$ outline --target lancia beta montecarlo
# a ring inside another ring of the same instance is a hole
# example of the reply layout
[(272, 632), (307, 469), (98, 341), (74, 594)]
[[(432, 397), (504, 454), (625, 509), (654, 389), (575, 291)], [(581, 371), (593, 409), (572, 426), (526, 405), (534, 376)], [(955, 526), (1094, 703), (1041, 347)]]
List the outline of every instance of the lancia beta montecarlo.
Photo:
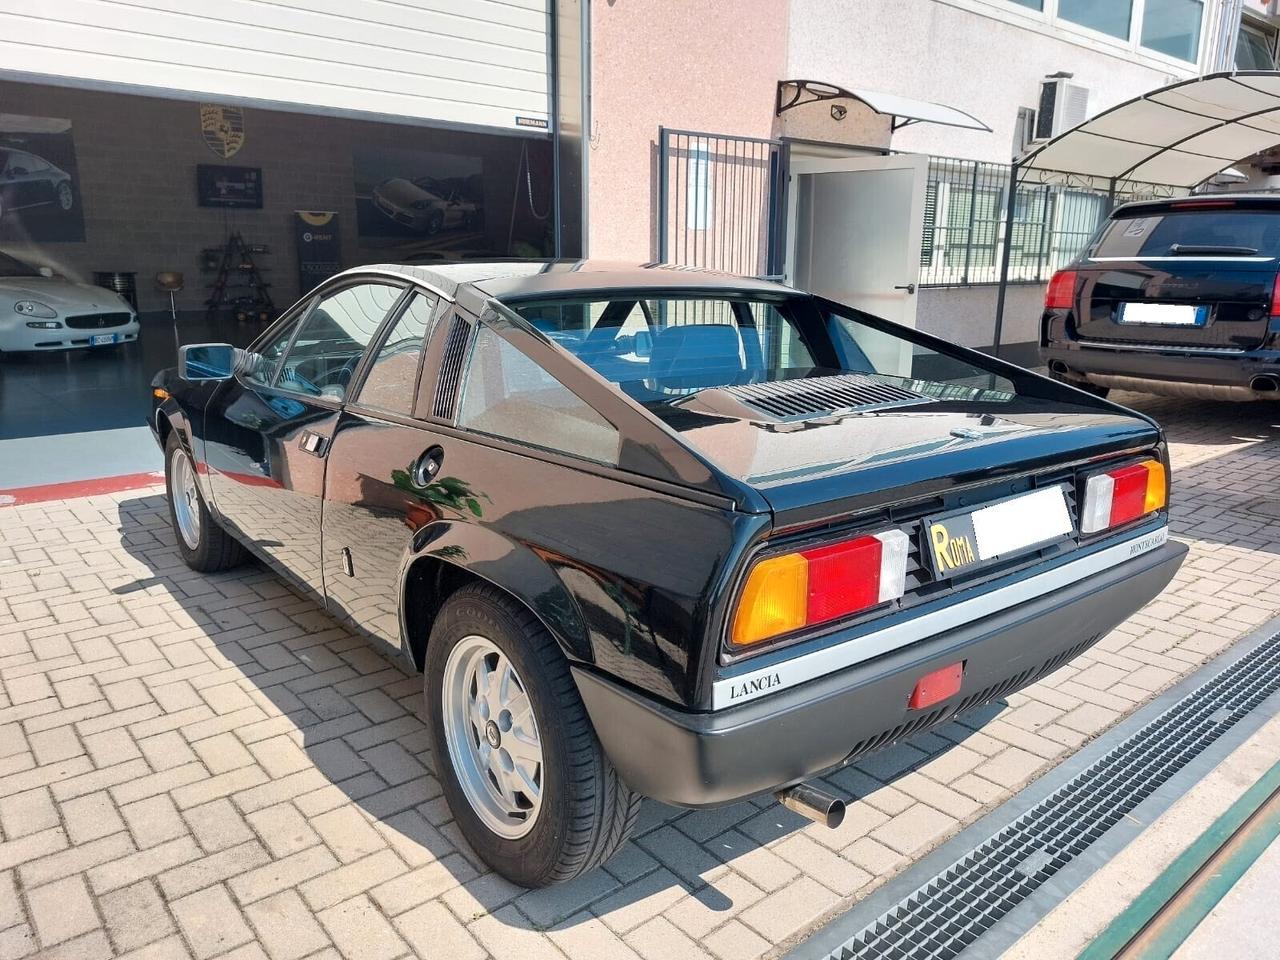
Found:
[(193, 569), (216, 572), (256, 555), (346, 623), (422, 671), (435, 772), (464, 836), (495, 871), (526, 887), (567, 880), (604, 861), (626, 840), (644, 796), (687, 807), (713, 807), (771, 791), (791, 807), (834, 825), (844, 809), (814, 778), (1036, 681), (1081, 652), (1166, 587), (1186, 552), (1167, 538), (1168, 459), (1161, 431), (1151, 420), (1073, 388), (810, 294), (765, 281), (661, 267), (525, 262), (363, 267), (337, 275), (290, 309), (248, 349), (194, 344), (153, 381), (153, 429), (164, 450), (176, 546)]

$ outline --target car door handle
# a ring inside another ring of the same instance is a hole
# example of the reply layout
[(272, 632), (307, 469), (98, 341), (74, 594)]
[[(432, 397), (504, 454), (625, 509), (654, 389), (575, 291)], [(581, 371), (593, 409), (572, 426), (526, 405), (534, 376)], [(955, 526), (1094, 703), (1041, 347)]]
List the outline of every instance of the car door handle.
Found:
[(910, 296), (916, 292), (916, 283), (909, 283), (905, 285), (895, 285), (894, 290), (905, 290)]
[(328, 438), (322, 435), (309, 430), (304, 430), (299, 441), (300, 448), (305, 452), (321, 458), (327, 453)]

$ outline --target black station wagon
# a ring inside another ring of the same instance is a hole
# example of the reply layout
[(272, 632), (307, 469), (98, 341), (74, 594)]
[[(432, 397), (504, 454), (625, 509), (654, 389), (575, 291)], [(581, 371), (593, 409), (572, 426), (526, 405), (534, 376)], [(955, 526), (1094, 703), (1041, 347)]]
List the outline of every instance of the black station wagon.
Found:
[(361, 268), (338, 275), (301, 301), (245, 351), (219, 344), (183, 347), (179, 368), (156, 376), (153, 428), (166, 453), (169, 498), (178, 548), (197, 571), (224, 570), (252, 552), (341, 619), (423, 672), (435, 771), (464, 836), (497, 872), (528, 887), (569, 879), (607, 859), (626, 839), (644, 795), (687, 807), (711, 807), (769, 792), (815, 819), (837, 823), (844, 807), (817, 778), (870, 752), (1023, 687), (1072, 659), (1166, 586), (1186, 552), (1167, 537), (1167, 455), (1160, 429), (1148, 419), (1023, 370), (776, 283), (674, 268), (528, 262)]
[(1115, 211), (1080, 257), (1049, 281), (1041, 324), (1041, 355), (1052, 377), (1103, 397), (1112, 388), (1173, 396), (1220, 400), (1280, 399), (1280, 196), (1220, 194), (1126, 204)]

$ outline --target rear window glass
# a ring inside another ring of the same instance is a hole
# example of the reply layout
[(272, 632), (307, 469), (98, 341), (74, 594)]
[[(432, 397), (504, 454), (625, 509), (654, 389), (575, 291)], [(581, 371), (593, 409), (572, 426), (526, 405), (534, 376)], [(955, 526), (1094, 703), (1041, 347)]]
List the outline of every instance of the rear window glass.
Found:
[(1146, 257), (1183, 255), (1210, 256), (1260, 255), (1270, 257), (1280, 256), (1280, 209), (1274, 212), (1255, 210), (1182, 210), (1147, 216), (1119, 218), (1108, 223), (1090, 249), (1089, 255), (1096, 257)]
[(637, 299), (633, 296), (606, 300), (581, 300), (511, 304), (511, 308), (559, 345), (638, 402), (661, 415), (701, 390), (858, 372), (896, 383), (929, 384), (928, 392), (936, 396), (954, 396), (969, 399), (1009, 399), (1013, 385), (965, 363), (852, 319), (826, 314), (808, 297), (767, 300), (706, 297)]

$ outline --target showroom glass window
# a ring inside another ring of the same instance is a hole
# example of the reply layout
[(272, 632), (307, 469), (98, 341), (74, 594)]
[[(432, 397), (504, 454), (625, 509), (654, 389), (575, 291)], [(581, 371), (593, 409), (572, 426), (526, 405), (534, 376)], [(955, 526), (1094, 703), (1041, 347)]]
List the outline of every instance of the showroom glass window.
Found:
[(1203, 0), (1146, 0), (1143, 12), (1140, 43), (1143, 47), (1182, 60), (1193, 63), (1198, 62), (1201, 30), (1204, 8)]
[(417, 379), (424, 340), (437, 301), (429, 295), (415, 294), (401, 314), (391, 326), (369, 369), (357, 399), (362, 405), (406, 416), (411, 415), (416, 391)]
[(361, 283), (338, 290), (321, 298), (309, 312), (287, 352), (275, 381), (276, 387), (298, 393), (343, 401), (356, 366), (386, 315), (402, 294), (401, 288), (389, 284)]
[(1129, 39), (1132, 10), (1132, 0), (1058, 0), (1058, 16), (1062, 19), (1120, 39)]

